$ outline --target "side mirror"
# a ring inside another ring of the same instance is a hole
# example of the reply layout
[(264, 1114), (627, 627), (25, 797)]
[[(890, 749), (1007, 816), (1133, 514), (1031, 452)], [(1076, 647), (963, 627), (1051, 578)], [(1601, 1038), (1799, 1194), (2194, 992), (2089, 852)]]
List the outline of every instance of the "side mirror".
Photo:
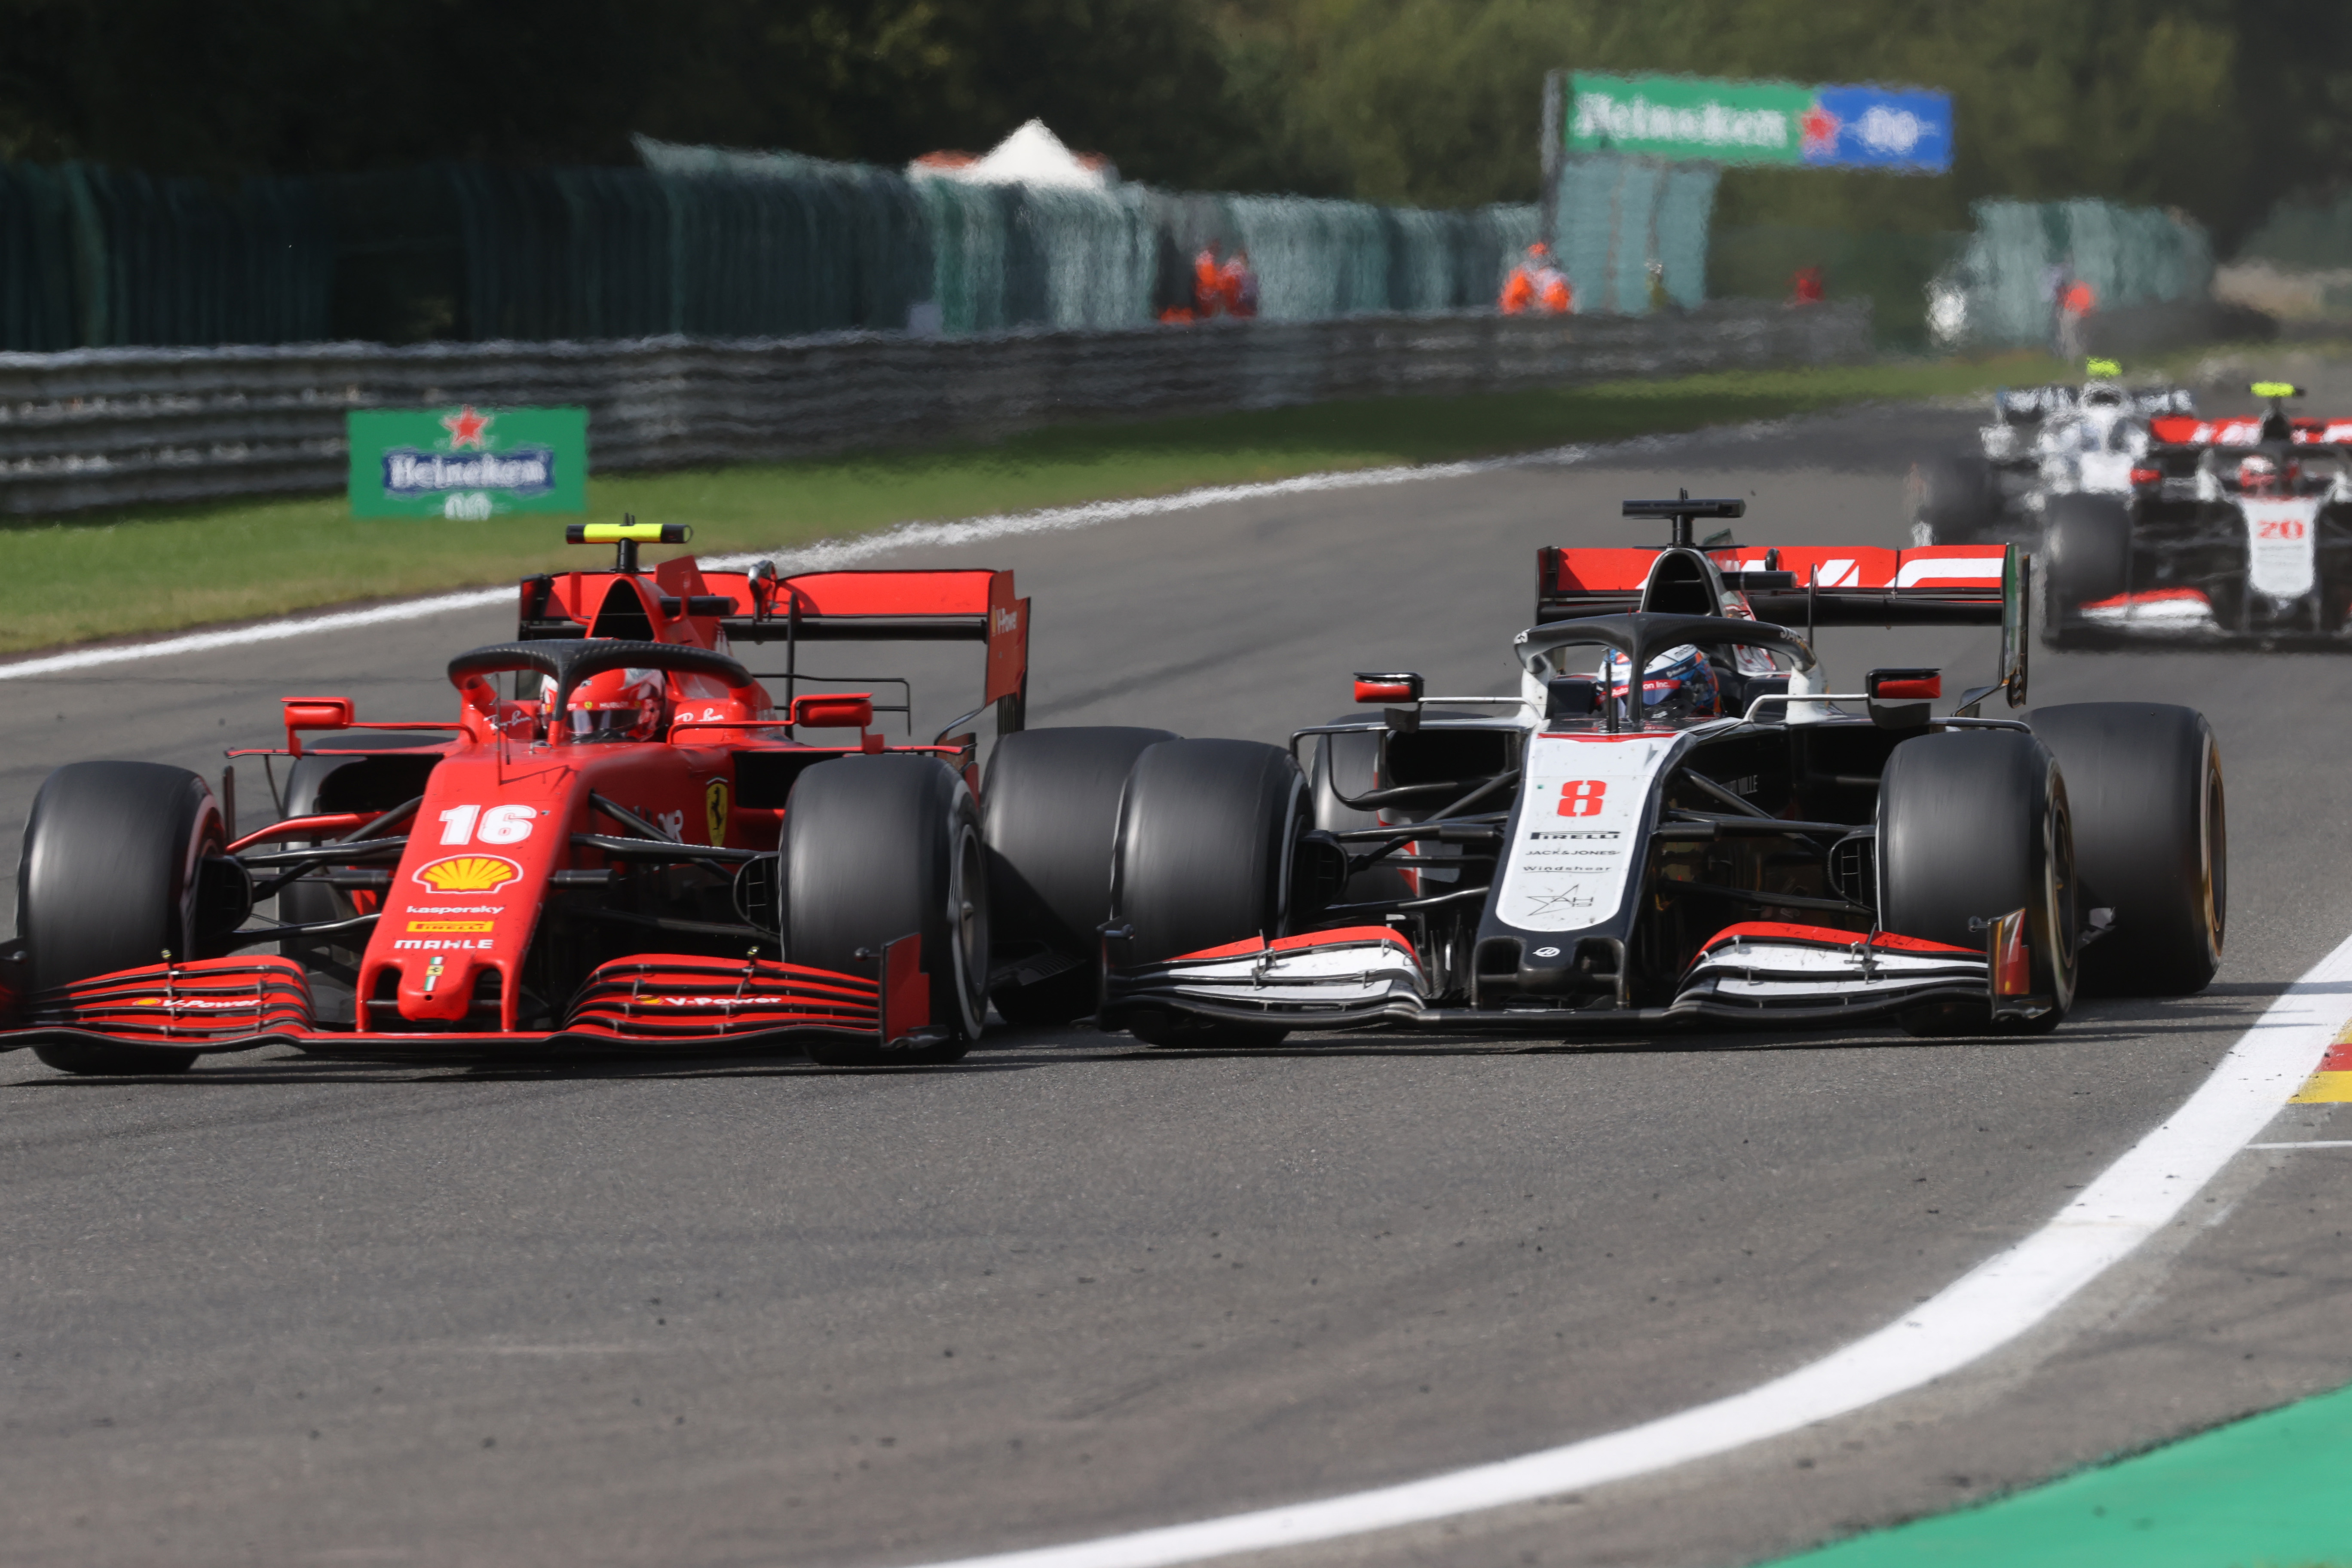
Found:
[(1359, 704), (1416, 703), (1423, 700), (1423, 679), (1420, 674), (1412, 672), (1381, 673), (1357, 672), (1354, 677), (1354, 701)]
[(352, 727), (356, 716), (352, 699), (340, 697), (284, 698), (283, 710), (289, 752), (296, 756), (302, 754), (299, 732), (305, 731), (339, 731)]
[(1547, 723), (1576, 720), (1588, 720), (1597, 716), (1601, 709), (1598, 680), (1591, 676), (1557, 676), (1546, 682), (1547, 700), (1545, 718)]
[(1927, 668), (1890, 668), (1873, 670), (1865, 677), (1865, 691), (1870, 714), (1874, 724), (1884, 729), (1908, 730), (1925, 727), (1931, 715), (1933, 700), (1941, 696), (1940, 671)]
[(2002, 626), (1998, 685), (2005, 691), (2007, 703), (2012, 708), (2022, 707), (2027, 700), (2031, 589), (2032, 561), (2017, 545), (2006, 547), (2002, 580)]
[(869, 693), (804, 696), (794, 700), (790, 708), (791, 722), (796, 727), (871, 729), (874, 716), (873, 699)]

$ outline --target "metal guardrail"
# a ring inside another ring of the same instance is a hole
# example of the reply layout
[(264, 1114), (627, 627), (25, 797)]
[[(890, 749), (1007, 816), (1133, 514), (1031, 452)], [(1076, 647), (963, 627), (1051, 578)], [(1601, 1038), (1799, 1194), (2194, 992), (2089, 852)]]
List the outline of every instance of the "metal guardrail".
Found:
[(399, 348), (361, 343), (0, 354), (0, 512), (41, 515), (128, 504), (341, 489), (346, 479), (345, 413), (373, 407), (583, 405), (589, 409), (591, 460), (597, 472), (772, 460), (852, 448), (992, 437), (1079, 417), (1215, 412), (1391, 395), (1498, 392), (1720, 369), (1862, 362), (1872, 351), (1866, 302), (1801, 309), (1735, 301), (1651, 317), (1506, 318), (1489, 313), (1365, 316), (1312, 322), (1231, 321), (1098, 331), (1032, 331), (957, 338), (851, 333), (783, 340), (656, 339), (600, 342), (426, 344)]

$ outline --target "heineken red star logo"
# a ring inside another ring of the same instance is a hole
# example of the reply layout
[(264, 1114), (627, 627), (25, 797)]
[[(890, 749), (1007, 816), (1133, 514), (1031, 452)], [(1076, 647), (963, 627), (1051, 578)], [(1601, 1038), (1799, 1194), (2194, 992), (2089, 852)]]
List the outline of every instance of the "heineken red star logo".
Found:
[(1799, 122), (1804, 153), (1813, 155), (1825, 154), (1833, 150), (1841, 124), (1838, 118), (1816, 103), (1801, 117)]
[(467, 405), (453, 415), (442, 416), (440, 422), (448, 432), (450, 446), (453, 450), (471, 447), (477, 450), (484, 449), (484, 437), (496, 416), (479, 414)]

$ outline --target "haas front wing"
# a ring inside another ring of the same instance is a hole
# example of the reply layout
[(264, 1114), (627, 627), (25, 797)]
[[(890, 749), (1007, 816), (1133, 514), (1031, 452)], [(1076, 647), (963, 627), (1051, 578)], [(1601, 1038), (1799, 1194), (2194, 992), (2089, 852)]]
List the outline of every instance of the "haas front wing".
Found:
[(1255, 937), (1151, 963), (1121, 963), (1115, 937), (1107, 954), (1104, 1024), (1129, 1027), (1154, 1014), (1303, 1030), (1400, 1026), (1437, 1029), (1623, 1032), (1629, 1028), (1740, 1026), (1775, 1027), (1842, 1026), (1906, 1011), (1952, 1005), (1989, 1006), (1996, 1015), (2031, 985), (2019, 918), (1992, 921), (1984, 949), (1958, 947), (1904, 936), (1769, 921), (1731, 924), (1701, 943), (1664, 997), (1641, 997), (1629, 960), (1642, 900), (1652, 896), (1648, 850), (1663, 774), (1687, 742), (1682, 735), (1538, 735), (1530, 740), (1526, 786), (1507, 828), (1503, 868), (1486, 900), (1468, 994), (1434, 992), (1429, 967), (1403, 933), (1385, 926), (1354, 926), (1265, 940)]

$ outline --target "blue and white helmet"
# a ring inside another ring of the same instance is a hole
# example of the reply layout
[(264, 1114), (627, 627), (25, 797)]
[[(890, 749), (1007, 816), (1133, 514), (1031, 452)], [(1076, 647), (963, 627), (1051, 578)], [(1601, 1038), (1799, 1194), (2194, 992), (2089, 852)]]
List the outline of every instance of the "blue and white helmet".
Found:
[[(1706, 654), (1695, 645), (1681, 645), (1655, 655), (1648, 661), (1642, 685), (1643, 721), (1717, 716), (1722, 698), (1717, 678)], [(1611, 700), (1622, 703), (1626, 696), (1628, 660), (1624, 654), (1612, 651), (1605, 659), (1600, 675)]]

